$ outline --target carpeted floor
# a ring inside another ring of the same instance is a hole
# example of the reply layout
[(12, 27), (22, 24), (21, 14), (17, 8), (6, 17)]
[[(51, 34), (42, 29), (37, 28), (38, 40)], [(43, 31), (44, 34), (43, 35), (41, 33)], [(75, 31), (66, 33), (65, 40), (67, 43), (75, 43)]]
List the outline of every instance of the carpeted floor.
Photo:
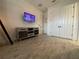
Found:
[(37, 37), (25, 40), (17, 42), (13, 45), (3, 46), (5, 47), (0, 47), (0, 59), (79, 59), (79, 45), (76, 45), (75, 42), (74, 44), (72, 40), (63, 39), (52, 37), (42, 36), (38, 36), (40, 37)]

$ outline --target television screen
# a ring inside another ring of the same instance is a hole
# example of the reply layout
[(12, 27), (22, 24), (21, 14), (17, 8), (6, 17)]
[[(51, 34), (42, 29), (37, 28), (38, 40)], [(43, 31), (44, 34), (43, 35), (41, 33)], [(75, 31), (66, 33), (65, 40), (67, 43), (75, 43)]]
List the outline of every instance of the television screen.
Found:
[(35, 22), (35, 15), (29, 14), (31, 13), (24, 12), (24, 16), (23, 17), (25, 22)]

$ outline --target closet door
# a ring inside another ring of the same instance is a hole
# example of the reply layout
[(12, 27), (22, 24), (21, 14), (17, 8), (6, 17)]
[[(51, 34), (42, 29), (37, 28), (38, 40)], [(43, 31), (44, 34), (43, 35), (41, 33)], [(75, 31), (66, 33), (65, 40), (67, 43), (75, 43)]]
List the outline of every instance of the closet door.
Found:
[(74, 11), (74, 7), (73, 9), (74, 4), (70, 5), (67, 5), (63, 7), (50, 8), (48, 11), (48, 31), (47, 29), (48, 35), (61, 37), (65, 38), (72, 39), (73, 27), (73, 17), (74, 13), (73, 15)]
[(47, 34), (50, 36), (59, 36), (60, 35), (59, 32), (58, 24), (59, 22), (59, 13), (60, 15), (59, 11), (60, 12), (59, 8), (52, 8), (48, 10), (48, 23), (47, 30)]
[(74, 11), (74, 7), (73, 9), (74, 4), (70, 5), (68, 5), (63, 7), (61, 11), (60, 17), (60, 21), (59, 24), (61, 27), (60, 29), (59, 27), (60, 37), (62, 37), (72, 39), (73, 29), (73, 19), (74, 13), (73, 15)]

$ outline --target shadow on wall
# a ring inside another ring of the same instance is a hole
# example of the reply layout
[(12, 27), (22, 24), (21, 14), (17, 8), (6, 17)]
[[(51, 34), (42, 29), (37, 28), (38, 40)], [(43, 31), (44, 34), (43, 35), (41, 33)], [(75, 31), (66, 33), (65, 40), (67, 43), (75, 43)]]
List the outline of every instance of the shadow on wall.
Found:
[(0, 25), (0, 46), (2, 46), (9, 43), (5, 34)]
[[(6, 1), (4, 0), (0, 0), (0, 19), (2, 19), (2, 21), (6, 19)], [(4, 32), (1, 27), (1, 24), (0, 26), (0, 46), (2, 46), (9, 43), (8, 42), (8, 41), (6, 36)], [(4, 16), (4, 14), (5, 14), (5, 15)]]

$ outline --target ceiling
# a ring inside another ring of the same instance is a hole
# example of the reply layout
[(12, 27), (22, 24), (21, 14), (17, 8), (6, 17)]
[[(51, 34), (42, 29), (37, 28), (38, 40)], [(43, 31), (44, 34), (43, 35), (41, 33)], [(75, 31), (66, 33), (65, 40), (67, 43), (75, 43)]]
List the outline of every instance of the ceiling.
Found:
[(48, 8), (49, 7), (57, 5), (70, 4), (71, 3), (78, 2), (79, 0), (28, 0), (29, 2), (37, 7), (42, 10), (44, 10)]

